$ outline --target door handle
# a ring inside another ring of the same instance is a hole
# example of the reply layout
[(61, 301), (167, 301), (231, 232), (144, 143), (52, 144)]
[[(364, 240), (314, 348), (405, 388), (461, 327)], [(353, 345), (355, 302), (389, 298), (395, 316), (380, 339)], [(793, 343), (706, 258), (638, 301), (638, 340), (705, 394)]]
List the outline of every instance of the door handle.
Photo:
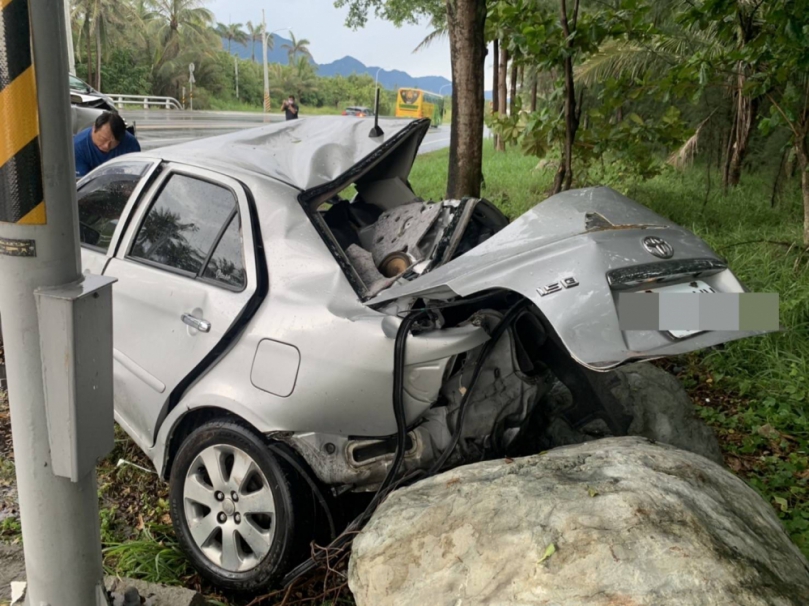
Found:
[(210, 331), (211, 327), (211, 323), (203, 319), (200, 319), (184, 312), (181, 317), (183, 322), (188, 325), (195, 329), (206, 333)]

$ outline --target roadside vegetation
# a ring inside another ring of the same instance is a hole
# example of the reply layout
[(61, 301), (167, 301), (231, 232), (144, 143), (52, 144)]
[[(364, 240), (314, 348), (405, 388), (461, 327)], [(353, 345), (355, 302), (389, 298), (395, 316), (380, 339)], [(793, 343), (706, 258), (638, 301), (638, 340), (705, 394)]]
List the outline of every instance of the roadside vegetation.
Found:
[[(188, 64), (195, 63), (194, 108), (239, 111), (263, 111), (262, 29), (260, 23), (217, 23), (213, 14), (201, 0), (178, 0), (171, 2), (128, 0), (71, 0), (72, 27), (76, 57), (76, 75), (98, 90), (108, 93), (172, 96), (188, 105), (190, 92)], [(285, 63), (269, 63), (269, 78), (272, 112), (280, 111), (281, 102), (289, 95), (294, 95), (301, 106), (301, 115), (335, 114), (352, 105), (374, 106), (375, 80), (367, 74), (329, 77), (318, 76), (308, 47), (309, 41), (290, 34), (291, 39), (287, 44), (272, 35), (267, 38), (269, 50), (278, 42), (287, 55)], [(380, 101), (381, 115), (393, 114), (396, 91), (383, 91)], [(253, 50), (251, 59), (240, 59), (231, 53), (232, 42), (244, 43)], [(236, 89), (236, 65), (238, 65), (238, 96)]]

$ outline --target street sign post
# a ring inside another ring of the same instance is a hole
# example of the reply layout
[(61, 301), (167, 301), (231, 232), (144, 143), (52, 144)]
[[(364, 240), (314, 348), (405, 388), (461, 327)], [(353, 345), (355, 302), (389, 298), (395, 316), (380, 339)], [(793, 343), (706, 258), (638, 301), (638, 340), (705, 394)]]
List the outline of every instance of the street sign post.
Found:
[(269, 86), (268, 67), (267, 53), (268, 37), (264, 10), (262, 10), (262, 31), (263, 67), (264, 89), (264, 113), (269, 112), (270, 108)]

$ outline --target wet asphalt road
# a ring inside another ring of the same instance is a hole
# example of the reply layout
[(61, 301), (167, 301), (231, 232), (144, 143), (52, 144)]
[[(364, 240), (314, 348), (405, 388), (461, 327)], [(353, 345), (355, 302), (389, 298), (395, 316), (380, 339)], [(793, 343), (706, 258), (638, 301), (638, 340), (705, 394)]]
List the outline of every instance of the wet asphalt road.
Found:
[[(142, 149), (146, 151), (160, 147), (177, 144), (245, 129), (283, 120), (283, 116), (278, 114), (265, 115), (258, 113), (236, 112), (151, 110), (138, 110), (126, 109), (121, 112), (127, 121), (136, 123), (136, 133)], [(420, 153), (425, 153), (448, 147), (450, 138), (450, 130), (447, 124), (436, 129), (430, 129), (421, 146)], [(369, 123), (369, 128), (372, 120), (366, 119)]]

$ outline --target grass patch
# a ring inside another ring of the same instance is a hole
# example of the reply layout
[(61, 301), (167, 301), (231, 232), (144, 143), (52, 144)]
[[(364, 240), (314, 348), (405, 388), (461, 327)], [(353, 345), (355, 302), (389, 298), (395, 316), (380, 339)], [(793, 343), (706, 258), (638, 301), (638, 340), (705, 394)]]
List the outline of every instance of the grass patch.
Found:
[(124, 541), (106, 542), (103, 551), (105, 573), (109, 574), (141, 579), (150, 582), (169, 582), (173, 584), (183, 584), (194, 577), (195, 573), (176, 541), (171, 526), (155, 525), (145, 528), (138, 538)]
[[(802, 206), (797, 178), (785, 183), (776, 206), (771, 208), (772, 174), (744, 174), (741, 185), (724, 196), (718, 185), (720, 176), (714, 172), (709, 178), (704, 166), (681, 173), (671, 170), (646, 181), (631, 181), (605, 167), (579, 185), (607, 183), (662, 215), (695, 232), (726, 258), (734, 272), (751, 291), (780, 293), (780, 321), (785, 330), (779, 333), (728, 343), (723, 349), (693, 353), (667, 365), (676, 371), (699, 408), (701, 415), (718, 432), (728, 465), (748, 481), (774, 507), (793, 540), (809, 556), (809, 338), (809, 252), (801, 244)], [(552, 182), (555, 163), (540, 171), (536, 159), (524, 157), (515, 147), (496, 154), (489, 140), (484, 147), (484, 186), (482, 195), (500, 207), (506, 215), (513, 219), (546, 198)], [(410, 181), (420, 196), (440, 200), (445, 192), (448, 149), (418, 157)]]

